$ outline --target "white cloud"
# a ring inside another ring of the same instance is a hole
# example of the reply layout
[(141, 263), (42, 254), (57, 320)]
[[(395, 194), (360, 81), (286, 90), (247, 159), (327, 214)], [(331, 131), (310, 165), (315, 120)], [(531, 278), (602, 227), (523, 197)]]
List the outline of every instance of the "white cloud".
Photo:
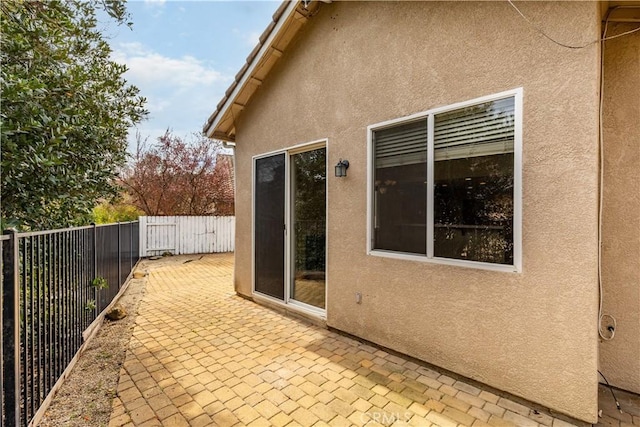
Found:
[(162, 15), (164, 11), (166, 0), (144, 0), (144, 3), (147, 8), (151, 8), (155, 10), (151, 15), (152, 17), (156, 18)]
[(114, 54), (116, 54), (123, 57), (127, 55), (143, 55), (149, 52), (149, 49), (143, 46), (143, 44), (139, 42), (123, 42), (119, 44), (119, 49), (114, 50)]
[[(177, 135), (183, 136), (193, 132), (200, 132), (202, 124), (213, 110), (234, 77), (222, 73), (210, 66), (207, 62), (191, 56), (171, 57), (159, 53), (138, 42), (118, 44), (112, 53), (112, 60), (126, 65), (128, 69), (124, 77), (140, 89), (140, 94), (147, 98), (148, 119), (137, 126), (144, 137), (149, 137), (153, 140), (164, 133), (167, 128), (172, 128)], [(129, 135), (130, 147), (134, 144), (135, 129)]]
[(113, 51), (112, 57), (114, 61), (128, 65), (127, 77), (136, 82), (144, 82), (148, 84), (155, 84), (159, 83), (180, 88), (208, 85), (219, 82), (226, 82), (230, 81), (230, 76), (226, 76), (214, 69), (209, 67), (202, 61), (192, 56), (187, 55), (177, 58), (165, 56), (146, 48), (141, 43), (123, 43)]
[(144, 0), (145, 5), (155, 7), (164, 7), (166, 0)]
[(255, 47), (259, 42), (259, 39), (262, 32), (254, 31), (244, 35), (245, 43), (251, 47)]
[(157, 98), (157, 100), (155, 96), (148, 96), (147, 99), (147, 104), (146, 106), (148, 110), (157, 113), (163, 112), (166, 108), (171, 106), (171, 102), (167, 99)]
[(259, 43), (259, 39), (262, 34), (262, 31), (257, 31), (243, 32), (236, 28), (232, 28), (231, 31), (232, 34), (239, 39), (244, 41), (245, 44), (250, 47), (255, 47)]

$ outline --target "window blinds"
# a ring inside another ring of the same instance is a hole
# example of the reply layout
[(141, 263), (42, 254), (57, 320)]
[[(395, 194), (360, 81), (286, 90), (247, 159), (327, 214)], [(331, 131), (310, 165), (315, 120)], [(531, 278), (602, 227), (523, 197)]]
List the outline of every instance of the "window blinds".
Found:
[[(514, 97), (509, 97), (435, 115), (434, 136), (434, 153), (435, 161), (447, 160), (510, 153), (514, 151)], [(393, 127), (374, 131), (373, 138), (375, 150), (375, 168), (382, 168), (423, 163), (427, 162), (427, 118)]]
[(374, 131), (375, 163), (375, 168), (383, 168), (422, 163), (426, 163), (427, 159), (427, 118), (417, 121), (386, 129)]
[(440, 114), (435, 114), (434, 139), (434, 153), (435, 161), (510, 153), (514, 151), (514, 98), (510, 97)]

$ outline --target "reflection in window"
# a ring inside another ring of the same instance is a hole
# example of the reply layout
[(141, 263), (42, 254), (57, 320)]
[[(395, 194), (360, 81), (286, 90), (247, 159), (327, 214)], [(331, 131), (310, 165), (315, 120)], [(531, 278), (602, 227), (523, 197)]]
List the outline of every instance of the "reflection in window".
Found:
[(513, 264), (513, 154), (501, 154), (497, 155), (435, 162), (434, 221), (434, 256), (439, 257), (471, 260), (503, 264)]
[[(433, 257), (439, 257), (510, 265), (514, 265), (514, 166), (515, 96), (509, 97), (435, 114), (427, 114), (421, 119), (373, 130), (372, 136), (374, 168), (373, 221), (373, 249), (377, 249), (427, 255), (431, 251), (426, 235), (433, 234)], [(432, 202), (427, 199), (429, 171), (434, 178)], [(433, 157), (429, 162), (427, 158), (428, 147), (433, 147)], [(433, 223), (427, 220), (429, 212), (433, 214)]]
[(440, 114), (435, 116), (434, 136), (434, 174), (435, 178), (434, 199), (434, 256), (502, 264), (513, 264), (513, 246), (514, 106), (513, 97)]
[(426, 254), (426, 159), (427, 148), (426, 144), (427, 124), (425, 119), (416, 122), (374, 132), (376, 165), (375, 174), (375, 237), (374, 248), (412, 253)]
[(304, 303), (324, 309), (325, 305), (326, 222), (326, 148), (317, 149), (291, 155), (292, 175), (291, 185), (293, 230), (292, 246), (293, 264), (293, 279), (291, 289), (291, 298)]

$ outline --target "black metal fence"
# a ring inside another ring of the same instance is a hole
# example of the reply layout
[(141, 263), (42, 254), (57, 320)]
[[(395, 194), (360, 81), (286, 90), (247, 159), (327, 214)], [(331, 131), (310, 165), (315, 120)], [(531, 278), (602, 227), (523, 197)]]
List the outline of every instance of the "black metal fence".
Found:
[(139, 222), (134, 222), (72, 228), (60, 230), (22, 233), (8, 232), (1, 236), (2, 277), (0, 282), (2, 299), (0, 304), (2, 328), (0, 371), (2, 383), (0, 407), (2, 426), (17, 426), (29, 424), (83, 343), (83, 333), (115, 297), (139, 258)]

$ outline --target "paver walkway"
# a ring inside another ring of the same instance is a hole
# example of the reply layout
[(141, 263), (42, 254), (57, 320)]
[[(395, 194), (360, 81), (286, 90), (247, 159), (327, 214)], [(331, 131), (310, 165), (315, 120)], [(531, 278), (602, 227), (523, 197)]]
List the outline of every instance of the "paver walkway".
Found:
[(570, 424), (396, 356), (341, 335), (282, 315), (235, 295), (232, 286), (233, 256), (228, 254), (194, 256), (192, 261), (150, 269), (146, 289), (118, 385), (110, 426), (267, 426), (376, 425), (457, 426), (566, 426)]

